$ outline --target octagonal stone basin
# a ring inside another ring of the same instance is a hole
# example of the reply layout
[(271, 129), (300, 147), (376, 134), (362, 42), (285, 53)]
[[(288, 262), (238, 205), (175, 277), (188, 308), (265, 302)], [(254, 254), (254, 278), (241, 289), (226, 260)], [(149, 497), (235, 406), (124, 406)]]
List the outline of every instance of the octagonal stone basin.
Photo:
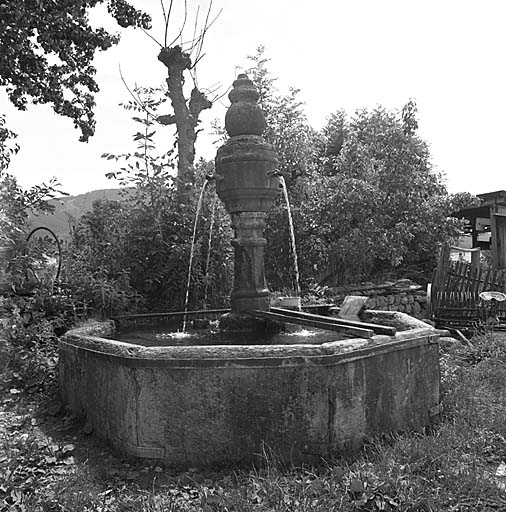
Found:
[(224, 462), (242, 462), (256, 460), (266, 449), (287, 461), (296, 463), (359, 447), (364, 438), (370, 434), (420, 427), (429, 423), (432, 416), (438, 413), (439, 395), (438, 335), (432, 327), (405, 314), (394, 312), (366, 311), (364, 320), (396, 326), (399, 330), (394, 336), (376, 335), (369, 339), (338, 339), (320, 342), (313, 336), (302, 344), (260, 345), (145, 346), (109, 339), (114, 333), (114, 321), (94, 322), (66, 333), (60, 341), (59, 355), (60, 385), (63, 400), (74, 413), (84, 415), (98, 437), (105, 439), (124, 453), (139, 457), (161, 459), (168, 464), (201, 466)]

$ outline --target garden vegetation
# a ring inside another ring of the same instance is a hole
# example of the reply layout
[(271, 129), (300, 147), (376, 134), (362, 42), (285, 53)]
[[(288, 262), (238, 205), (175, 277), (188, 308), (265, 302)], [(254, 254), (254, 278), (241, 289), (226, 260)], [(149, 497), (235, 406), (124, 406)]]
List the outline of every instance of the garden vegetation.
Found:
[[(90, 433), (77, 417), (68, 416), (55, 396), (56, 349), (58, 336), (80, 321), (128, 312), (180, 310), (184, 304), (196, 205), (204, 183), (208, 183), (198, 223), (189, 307), (227, 307), (232, 275), (231, 231), (229, 219), (213, 191), (214, 162), (199, 160), (185, 176), (185, 194), (173, 175), (179, 164), (173, 149), (161, 149), (154, 143), (159, 124), (147, 111), (163, 110), (168, 95), (155, 88), (136, 89), (136, 100), (125, 103), (137, 126), (133, 150), (121, 155), (103, 155), (117, 167), (109, 175), (123, 185), (123, 199), (98, 201), (72, 226), (70, 240), (60, 248), (49, 235), (28, 243), (28, 212), (51, 210), (49, 200), (63, 193), (56, 180), (24, 191), (7, 169), (17, 150), (14, 137), (0, 116), (0, 333), (2, 364), (0, 431), (0, 511), (106, 511), (375, 510), (423, 511), (450, 510), (505, 510), (506, 500), (495, 470), (506, 458), (504, 390), (506, 351), (500, 335), (477, 337), (471, 347), (449, 342), (441, 358), (444, 388), (442, 421), (425, 430), (369, 440), (357, 458), (336, 457), (300, 469), (281, 464), (267, 446), (258, 467), (201, 472), (195, 469), (178, 472), (161, 466), (122, 461), (85, 436)], [(362, 110), (350, 116), (341, 111), (330, 115), (321, 132), (309, 127), (296, 88), (284, 95), (277, 91), (262, 47), (251, 58), (250, 76), (257, 84), (268, 127), (265, 136), (276, 148), (291, 198), (303, 289), (314, 298), (323, 286), (378, 279), (408, 270), (411, 276), (430, 278), (439, 245), (457, 237), (463, 225), (450, 214), (475, 200), (467, 194), (449, 195), (442, 176), (432, 166), (428, 144), (417, 135), (416, 105), (411, 101), (397, 112), (381, 108)], [(48, 63), (40, 60), (36, 49), (19, 44), (24, 64), (35, 68), (1, 71), (13, 102), (22, 108), (28, 95), (36, 101), (54, 103), (56, 111), (73, 118), (85, 139), (93, 133), (90, 94), (78, 93), (77, 110), (70, 110), (58, 90), (48, 96)], [(286, 206), (280, 199), (268, 216), (266, 274), (271, 289), (286, 292), (294, 289)], [(73, 48), (85, 62), (91, 50), (114, 43), (112, 36), (95, 31), (83, 42), (86, 26), (77, 26)], [(123, 2), (108, 2), (115, 16), (131, 13), (125, 24), (145, 26), (150, 21), (137, 11), (126, 10)], [(70, 76), (57, 82), (71, 88), (82, 83), (84, 70), (69, 69)], [(49, 21), (46, 38), (63, 15), (44, 8)], [(64, 44), (59, 57), (71, 59)], [(223, 128), (216, 123), (217, 137), (225, 137)], [(91, 78), (85, 84), (92, 93), (96, 86)]]

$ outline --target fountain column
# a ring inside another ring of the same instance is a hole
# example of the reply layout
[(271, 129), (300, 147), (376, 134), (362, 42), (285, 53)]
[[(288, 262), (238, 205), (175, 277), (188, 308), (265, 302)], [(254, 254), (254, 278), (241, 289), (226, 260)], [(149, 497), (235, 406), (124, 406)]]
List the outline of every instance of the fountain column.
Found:
[(267, 211), (271, 208), (279, 192), (279, 180), (273, 171), (278, 165), (277, 155), (272, 145), (266, 142), (262, 136), (266, 125), (263, 113), (257, 102), (259, 94), (253, 82), (244, 74), (240, 74), (233, 84), (233, 88), (229, 95), (231, 103), (225, 118), (225, 126), (230, 139), (217, 151), (216, 162), (216, 187), (218, 195), (223, 202), (231, 218), (235, 236), (232, 242), (235, 251), (234, 282), (231, 297), (231, 314), (242, 316), (250, 310), (268, 310), (270, 300), (264, 272), (264, 252), (266, 241), (263, 235)]

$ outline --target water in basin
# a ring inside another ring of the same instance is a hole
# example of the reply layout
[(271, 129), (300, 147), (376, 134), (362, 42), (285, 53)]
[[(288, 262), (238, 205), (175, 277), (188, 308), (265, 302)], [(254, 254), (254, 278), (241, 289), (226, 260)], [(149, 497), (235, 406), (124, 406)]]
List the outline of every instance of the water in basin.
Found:
[(273, 334), (267, 333), (247, 333), (243, 334), (222, 332), (218, 329), (217, 322), (211, 322), (208, 328), (202, 329), (188, 328), (186, 332), (182, 332), (180, 323), (175, 322), (161, 324), (133, 326), (118, 330), (114, 336), (115, 340), (148, 347), (159, 346), (193, 346), (216, 345), (287, 345), (310, 344), (320, 344), (347, 338), (347, 336), (335, 332), (295, 325), (287, 324), (282, 332)]

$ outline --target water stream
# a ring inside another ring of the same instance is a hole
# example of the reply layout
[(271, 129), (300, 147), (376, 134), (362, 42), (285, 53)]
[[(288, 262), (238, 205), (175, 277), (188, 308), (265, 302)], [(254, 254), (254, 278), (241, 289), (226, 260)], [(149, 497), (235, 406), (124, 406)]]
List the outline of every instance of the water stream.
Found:
[(289, 231), (291, 246), (292, 259), (294, 271), (295, 279), (295, 293), (298, 298), (300, 295), (300, 280), (296, 247), (295, 235), (293, 222), (291, 210), (286, 183), (284, 177), (280, 175), (279, 179), (283, 193), (288, 215)]
[(205, 269), (204, 280), (204, 310), (207, 306), (208, 282), (211, 251), (212, 238), (215, 219), (216, 209), (217, 194), (214, 194), (211, 207), (211, 212), (208, 243), (206, 262)]
[(186, 290), (184, 306), (184, 313), (183, 319), (182, 332), (185, 333), (186, 331), (186, 322), (188, 310), (189, 297), (189, 293), (191, 281), (192, 266), (193, 262), (197, 229), (199, 215), (202, 207), (203, 199), (206, 188), (208, 184), (208, 179), (203, 184), (198, 201), (195, 216), (192, 239), (188, 269), (188, 273)]

